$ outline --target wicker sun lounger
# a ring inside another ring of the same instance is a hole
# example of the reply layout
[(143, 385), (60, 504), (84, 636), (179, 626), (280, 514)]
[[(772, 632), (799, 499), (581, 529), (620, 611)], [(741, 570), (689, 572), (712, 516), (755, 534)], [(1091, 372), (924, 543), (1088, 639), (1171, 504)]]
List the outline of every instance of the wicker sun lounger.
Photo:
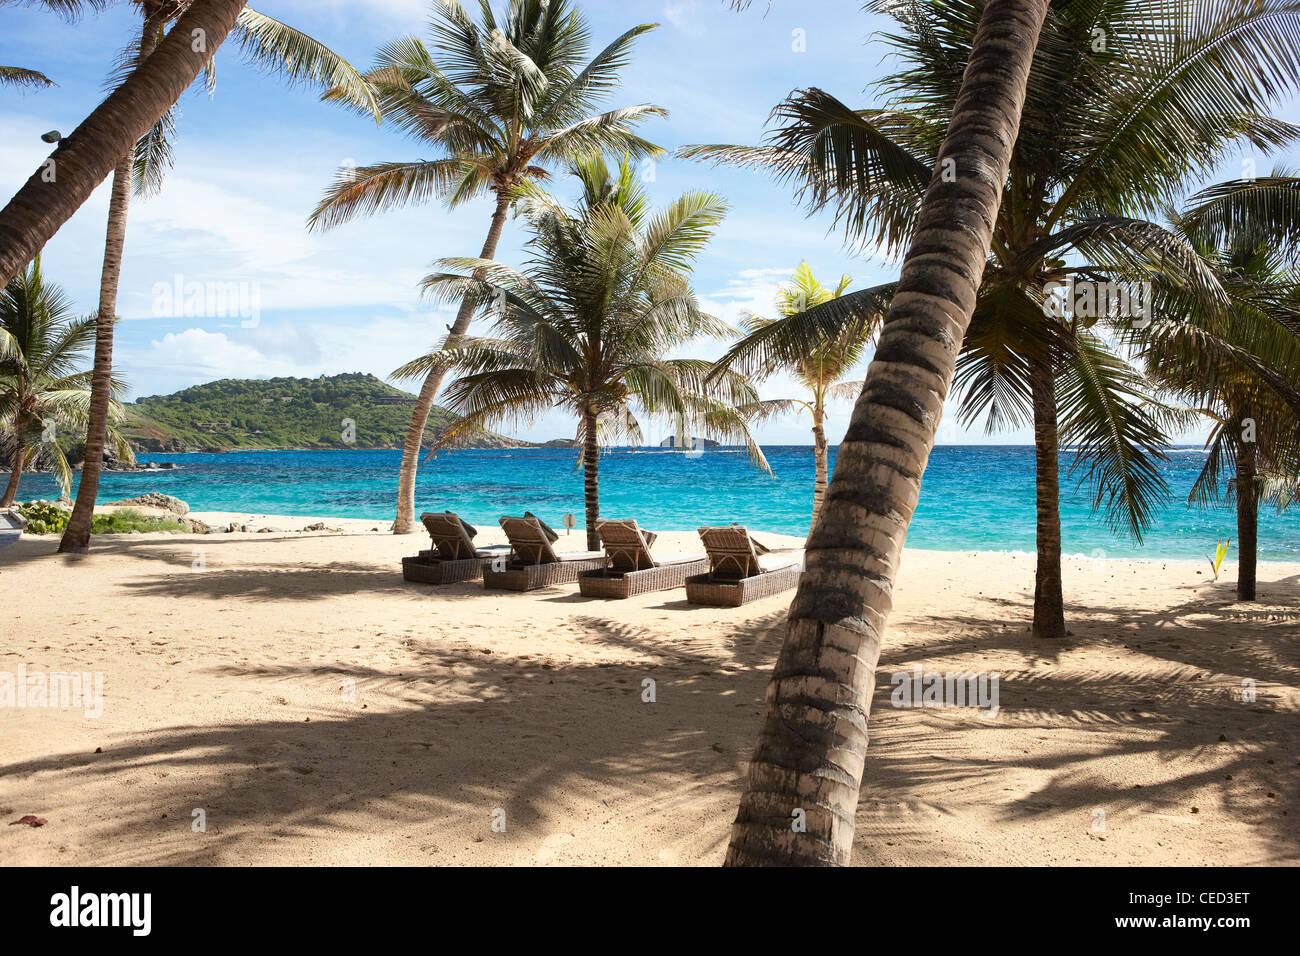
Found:
[(483, 587), (526, 591), (575, 581), (581, 573), (603, 567), (606, 559), (603, 552), (591, 551), (556, 553), (551, 546), (556, 536), (534, 516), (529, 514), (522, 517), (501, 517), (499, 522), (510, 542), (511, 549), (508, 556), (499, 556), (485, 563), (483, 571)]
[(699, 528), (699, 534), (709, 556), (710, 566), (707, 573), (691, 577), (686, 583), (687, 599), (689, 603), (717, 606), (736, 607), (794, 587), (802, 570), (802, 552), (771, 553), (751, 538), (746, 528), (739, 525)]
[(658, 560), (651, 556), (649, 548), (653, 538), (640, 530), (635, 520), (605, 521), (597, 522), (597, 530), (609, 560), (605, 569), (585, 572), (579, 577), (579, 589), (584, 596), (621, 599), (644, 593), (664, 590), (683, 586), (688, 577), (708, 569), (709, 561), (707, 557), (680, 556)]
[(404, 579), (409, 582), (432, 584), (448, 584), (481, 578), (484, 563), (495, 557), (508, 555), (509, 549), (506, 545), (476, 548), (473, 542), (476, 531), (452, 512), (423, 514), (420, 519), (430, 534), (433, 547), (414, 556), (402, 558)]

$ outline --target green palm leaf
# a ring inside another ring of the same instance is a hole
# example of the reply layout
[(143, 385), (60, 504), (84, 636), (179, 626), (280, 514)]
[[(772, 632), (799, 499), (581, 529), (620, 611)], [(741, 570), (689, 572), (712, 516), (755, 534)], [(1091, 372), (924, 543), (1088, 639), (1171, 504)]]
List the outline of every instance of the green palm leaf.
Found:
[(240, 12), (236, 25), (235, 35), (241, 50), (253, 63), (296, 82), (310, 82), (334, 91), (352, 104), (369, 112), (379, 121), (381, 116), (379, 104), (369, 83), (345, 60), (315, 39), (275, 19), (246, 7)]
[(1251, 238), (1279, 244), (1300, 244), (1300, 178), (1286, 170), (1277, 170), (1272, 176), (1248, 180), (1235, 180), (1213, 185), (1191, 197), (1184, 219), (1188, 231), (1210, 244), (1222, 245), (1250, 232)]
[(1098, 338), (1086, 332), (1078, 334), (1057, 387), (1061, 437), (1076, 448), (1071, 471), (1086, 469), (1085, 478), (1094, 486), (1094, 508), (1102, 508), (1112, 529), (1125, 531), (1139, 542), (1152, 519), (1157, 503), (1168, 494), (1168, 485), (1160, 470), (1169, 441), (1168, 426), (1177, 412), (1154, 401), (1137, 370), (1115, 357)]

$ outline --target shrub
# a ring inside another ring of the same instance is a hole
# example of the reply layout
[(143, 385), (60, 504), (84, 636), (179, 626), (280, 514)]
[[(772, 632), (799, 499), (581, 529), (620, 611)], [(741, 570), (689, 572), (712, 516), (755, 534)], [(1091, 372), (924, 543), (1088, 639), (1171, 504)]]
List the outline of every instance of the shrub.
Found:
[(69, 513), (52, 502), (41, 500), (15, 504), (16, 510), (27, 522), (26, 534), (61, 534), (69, 521)]
[[(172, 532), (191, 533), (190, 525), (176, 519), (147, 516), (133, 509), (124, 508), (114, 512), (95, 515), (92, 521), (92, 534), (120, 534), (134, 531), (147, 532)], [(70, 513), (47, 501), (32, 501), (16, 505), (17, 511), (29, 522), (25, 533), (35, 535), (60, 534), (66, 529)]]
[(92, 521), (92, 534), (121, 534), (135, 531), (146, 532), (190, 532), (189, 526), (176, 519), (147, 516), (133, 509), (124, 508), (110, 513), (95, 515)]

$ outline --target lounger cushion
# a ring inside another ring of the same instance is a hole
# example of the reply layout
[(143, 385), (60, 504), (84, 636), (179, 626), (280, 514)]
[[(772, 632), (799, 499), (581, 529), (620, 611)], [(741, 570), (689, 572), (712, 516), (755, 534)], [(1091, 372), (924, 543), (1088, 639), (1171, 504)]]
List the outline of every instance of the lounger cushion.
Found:
[(758, 563), (761, 571), (765, 573), (777, 570), (792, 565), (802, 565), (804, 552), (800, 551), (794, 554), (788, 553), (771, 553), (760, 556)]
[(656, 567), (662, 567), (676, 564), (700, 561), (705, 556), (698, 553), (690, 553), (682, 552), (655, 556)]
[(444, 514), (449, 518), (460, 523), (466, 534), (472, 540), (477, 534), (477, 530), (453, 512), (445, 511)]
[(525, 517), (534, 518), (538, 523), (549, 541), (553, 543), (558, 540), (559, 535), (544, 522), (530, 511), (525, 511)]

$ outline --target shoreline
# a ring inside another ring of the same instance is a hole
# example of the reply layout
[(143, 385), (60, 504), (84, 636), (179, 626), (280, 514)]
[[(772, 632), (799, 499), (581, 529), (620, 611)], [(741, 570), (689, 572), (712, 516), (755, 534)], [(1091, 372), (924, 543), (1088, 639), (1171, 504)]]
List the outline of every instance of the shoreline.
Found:
[[(234, 523), (279, 522), (283, 523), (318, 522), (342, 526), (346, 534), (380, 534), (391, 537), (418, 538), (427, 534), (421, 529), (409, 535), (395, 536), (388, 530), (393, 519), (348, 518), (329, 515), (294, 515), (241, 512), (192, 510), (185, 516), (195, 518), (215, 527)], [(1008, 557), (1014, 559), (1023, 557), (1034, 558), (1035, 552), (1013, 549), (925, 548), (905, 545), (905, 553), (916, 552), (949, 555)], [(1157, 564), (1182, 563), (1194, 565), (1204, 563), (1193, 558), (1163, 557), (1132, 557), (1125, 555), (1101, 557), (1075, 552), (1062, 554), (1062, 560), (1079, 562), (1110, 561)], [(746, 527), (753, 533), (782, 540), (788, 546), (802, 545), (803, 538), (778, 531), (771, 531), (761, 526), (747, 523)], [(501, 543), (505, 541), (498, 527), (479, 525), (480, 537), (489, 534), (502, 539), (493, 543)], [(1300, 562), (1281, 559), (1261, 559), (1257, 560), (1260, 565), (1295, 565), (1300, 571)], [(668, 531), (667, 534), (695, 536), (693, 531)], [(1234, 561), (1224, 563), (1220, 578), (1224, 577), (1227, 568), (1236, 566)], [(579, 525), (569, 537), (580, 538), (583, 533)], [(561, 543), (565, 538), (564, 529), (558, 527)]]
[[(191, 509), (184, 517), (198, 520), (212, 527), (214, 531), (189, 535), (195, 538), (236, 534), (258, 534), (257, 527), (266, 527), (272, 532), (306, 535), (319, 534), (378, 535), (397, 538), (418, 539), (425, 535), (423, 528), (409, 535), (397, 536), (390, 533), (392, 518), (361, 518), (316, 514), (291, 514), (238, 511)], [(1080, 552), (1062, 552), (1062, 561), (1081, 564), (1117, 562), (1144, 565), (1185, 564), (1202, 571), (1208, 563), (1207, 558), (1137, 556), (1121, 553), (1097, 556)], [(908, 543), (905, 553), (994, 558), (1036, 558), (1035, 552), (1021, 549), (941, 548), (915, 546)], [(746, 522), (751, 533), (780, 540), (783, 547), (802, 547), (804, 538)], [(477, 526), (482, 540), (490, 544), (506, 543), (496, 524), (481, 523)], [(1256, 563), (1260, 566), (1293, 566), (1300, 572), (1300, 561), (1259, 556)], [(1229, 570), (1236, 568), (1236, 560), (1229, 558), (1222, 567), (1219, 578), (1231, 577)], [(669, 530), (662, 533), (673, 535), (686, 535), (688, 544), (697, 540), (693, 531)], [(221, 530), (232, 524), (251, 526), (248, 532), (232, 532)], [(324, 530), (303, 528), (302, 524), (323, 523), (329, 526)], [(578, 525), (569, 537), (581, 540), (584, 531)], [(96, 505), (96, 513), (103, 513), (107, 505)], [(124, 535), (98, 535), (95, 537), (124, 537)], [(559, 526), (562, 543), (566, 536)], [(160, 533), (164, 537), (177, 535)]]
[[(222, 530), (190, 535), (195, 538), (236, 534), (259, 534), (255, 527), (266, 527), (275, 532), (305, 535), (322, 534), (375, 535), (416, 540), (426, 535), (422, 529), (408, 535), (398, 536), (390, 533), (392, 518), (373, 519), (314, 514), (287, 514), (239, 511), (192, 510), (183, 517), (196, 519), (216, 529), (235, 524), (251, 526), (248, 532), (230, 532)], [(1116, 562), (1143, 565), (1185, 564), (1200, 570), (1209, 562), (1205, 559), (1154, 556), (1140, 557), (1119, 553), (1113, 556), (1095, 556), (1078, 552), (1064, 552), (1062, 561), (1084, 564)], [(988, 549), (920, 547), (907, 544), (905, 553), (976, 557), (1036, 558), (1035, 552), (1020, 549)], [(802, 546), (803, 538), (753, 524), (746, 524), (752, 533), (780, 540), (783, 547)], [(506, 543), (498, 527), (480, 524), (478, 528), (481, 539), (490, 544)], [(1294, 566), (1300, 573), (1300, 561), (1261, 557), (1256, 562), (1261, 566)], [(1236, 561), (1229, 559), (1222, 565), (1220, 579), (1230, 577), (1229, 570), (1236, 567)], [(285, 527), (289, 525), (313, 524), (322, 522), (329, 526), (326, 530)], [(664, 534), (689, 536), (687, 541), (696, 540), (694, 531), (670, 531)], [(581, 540), (583, 532), (579, 525), (569, 537)], [(101, 514), (106, 505), (97, 505), (96, 512)], [(95, 537), (125, 537), (125, 535), (98, 535)], [(558, 529), (563, 543), (566, 536), (562, 529)], [(179, 536), (160, 533), (162, 537)]]

